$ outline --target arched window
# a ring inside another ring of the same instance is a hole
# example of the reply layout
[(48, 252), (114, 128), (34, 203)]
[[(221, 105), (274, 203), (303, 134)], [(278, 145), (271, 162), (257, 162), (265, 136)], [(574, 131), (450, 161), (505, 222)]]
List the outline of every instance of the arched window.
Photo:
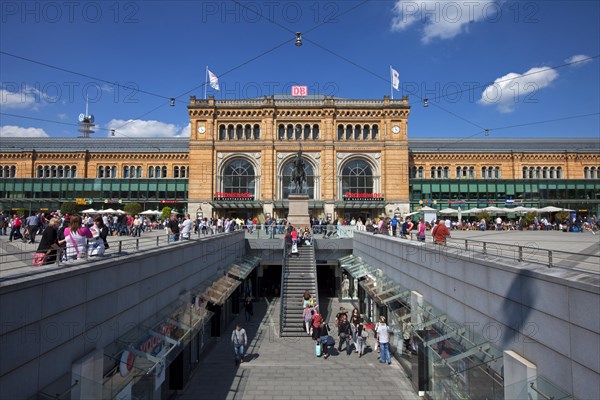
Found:
[(148, 178), (154, 178), (154, 168), (155, 167), (152, 166), (148, 167)]
[(549, 172), (549, 177), (550, 179), (554, 179), (555, 177), (555, 167), (550, 167)]
[(138, 178), (142, 178), (142, 168), (141, 166), (137, 166), (136, 169), (136, 177)]
[(241, 125), (237, 125), (236, 128), (236, 137), (238, 140), (242, 140), (243, 138), (243, 126)]
[(305, 124), (304, 127), (304, 134), (303, 139), (305, 140), (309, 140), (311, 137), (311, 128), (309, 124)]
[(378, 124), (377, 126), (376, 124), (372, 126), (371, 131), (371, 139), (373, 140), (377, 139), (378, 135)]
[(279, 127), (279, 135), (278, 133), (279, 140), (284, 140), (285, 138), (285, 126), (282, 124), (280, 124)]
[(522, 177), (523, 179), (527, 179), (528, 175), (528, 169), (527, 167), (523, 167), (522, 170)]
[(161, 176), (164, 178), (167, 178), (168, 177), (167, 170), (167, 166), (163, 166), (162, 168), (162, 172)]
[(364, 125), (363, 127), (362, 138), (363, 140), (367, 140), (369, 139), (370, 127), (369, 125)]
[(234, 140), (235, 138), (235, 132), (234, 125), (228, 125), (227, 130), (228, 136), (228, 140)]
[(220, 125), (219, 128), (219, 140), (226, 140), (226, 129), (225, 125)]
[(547, 167), (543, 167), (542, 172), (542, 178), (544, 179), (548, 179), (548, 169)]
[(293, 125), (289, 124), (287, 127), (286, 132), (288, 141), (293, 139)]
[(123, 178), (128, 178), (130, 177), (129, 172), (129, 168), (128, 166), (124, 166), (123, 169), (123, 175), (122, 173)]
[(223, 172), (222, 191), (228, 193), (250, 193), (255, 194), (256, 178), (253, 166), (247, 161), (243, 159), (234, 159), (225, 166)]
[(562, 169), (561, 167), (557, 167), (556, 171), (556, 175), (557, 179), (562, 179), (563, 177), (562, 173)]
[(417, 178), (422, 179), (424, 178), (424, 171), (423, 167), (418, 167), (417, 174)]
[(469, 179), (474, 179), (475, 177), (475, 169), (473, 166), (469, 168)]
[(251, 125), (247, 124), (244, 128), (244, 135), (246, 140), (251, 140), (252, 138), (252, 129)]
[(347, 140), (351, 140), (352, 138), (352, 134), (353, 130), (352, 125), (347, 125), (346, 128), (346, 132), (345, 139)]
[(16, 166), (11, 166), (10, 169), (10, 177), (15, 178), (16, 176)]
[(40, 164), (37, 168), (37, 177), (39, 178), (43, 178), (43, 173), (44, 175), (43, 168)]
[(356, 159), (347, 162), (343, 167), (341, 173), (341, 183), (342, 195), (347, 192), (358, 193), (374, 193), (374, 179), (372, 169), (366, 161), (360, 159)]
[[(294, 163), (295, 159), (293, 158), (284, 165), (282, 171), (283, 171), (281, 184), (282, 186), (282, 198), (288, 198), (291, 191), (294, 187), (292, 183), (292, 173), (294, 169)], [(305, 166), (304, 170), (306, 175), (306, 181), (307, 193), (310, 198), (314, 198), (314, 190), (315, 184), (314, 171), (312, 166), (304, 157), (305, 162)]]
[(294, 128), (295, 134), (295, 140), (301, 140), (302, 138), (302, 134), (303, 128), (302, 130), (302, 125), (298, 124), (296, 125), (295, 126), (295, 130)]
[(260, 138), (260, 126), (259, 124), (255, 124), (253, 128), (253, 136), (255, 140), (261, 139)]
[(312, 130), (312, 136), (313, 140), (315, 140), (319, 139), (319, 126), (318, 124), (314, 124)]
[(431, 167), (430, 176), (431, 179), (435, 179), (436, 177), (436, 167)]
[(354, 128), (354, 140), (359, 140), (361, 135), (361, 127), (360, 125), (356, 125)]
[(173, 177), (175, 178), (179, 178), (179, 167), (177, 166), (176, 165), (173, 169)]
[(449, 167), (444, 167), (443, 172), (443, 178), (445, 179), (449, 179)]
[(500, 179), (501, 177), (501, 172), (500, 167), (495, 167), (494, 170), (494, 178), (496, 179)]
[(339, 140), (343, 140), (344, 130), (344, 129), (343, 125), (338, 125), (338, 134), (337, 139)]

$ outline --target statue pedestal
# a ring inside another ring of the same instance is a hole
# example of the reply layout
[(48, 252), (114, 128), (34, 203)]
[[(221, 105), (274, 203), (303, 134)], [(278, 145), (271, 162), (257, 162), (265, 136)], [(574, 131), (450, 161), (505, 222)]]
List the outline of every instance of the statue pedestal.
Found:
[(308, 194), (290, 194), (288, 198), (289, 202), (289, 206), (287, 220), (290, 224), (296, 228), (310, 227), (310, 219), (308, 209)]

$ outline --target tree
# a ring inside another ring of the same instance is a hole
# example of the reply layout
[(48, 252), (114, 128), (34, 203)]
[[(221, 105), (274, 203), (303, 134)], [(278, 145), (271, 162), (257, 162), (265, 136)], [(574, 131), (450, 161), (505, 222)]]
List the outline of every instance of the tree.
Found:
[(492, 218), (490, 214), (486, 211), (483, 211), (477, 214), (477, 220), (480, 221), (483, 219), (487, 222), (491, 222)]
[(559, 211), (561, 212), (557, 212), (554, 216), (554, 221), (562, 223), (568, 220), (570, 215), (568, 212), (564, 211)]
[(132, 203), (128, 203), (124, 206), (124, 210), (127, 214), (128, 213), (131, 215), (135, 215), (139, 214), (142, 210), (143, 208), (141, 204), (136, 202), (130, 202)]
[(78, 208), (76, 204), (72, 202), (65, 202), (61, 204), (61, 206), (60, 211), (62, 215), (67, 215), (67, 214), (71, 215), (79, 213), (78, 212)]
[(525, 215), (523, 219), (523, 227), (527, 227), (527, 228), (534, 223), (535, 215), (535, 213), (531, 212)]
[(167, 220), (171, 217), (170, 216), (172, 210), (171, 207), (164, 207), (162, 210), (162, 212), (161, 217), (163, 221)]

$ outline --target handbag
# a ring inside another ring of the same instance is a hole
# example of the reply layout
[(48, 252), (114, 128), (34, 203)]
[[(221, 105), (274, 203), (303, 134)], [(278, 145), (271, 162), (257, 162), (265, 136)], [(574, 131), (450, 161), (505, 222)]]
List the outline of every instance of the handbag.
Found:
[(47, 261), (47, 254), (44, 252), (36, 252), (33, 257), (32, 261), (32, 265), (35, 266), (40, 266), (44, 265)]
[(370, 336), (369, 335), (367, 331), (363, 329), (363, 331), (361, 333), (361, 337), (365, 339), (366, 339)]

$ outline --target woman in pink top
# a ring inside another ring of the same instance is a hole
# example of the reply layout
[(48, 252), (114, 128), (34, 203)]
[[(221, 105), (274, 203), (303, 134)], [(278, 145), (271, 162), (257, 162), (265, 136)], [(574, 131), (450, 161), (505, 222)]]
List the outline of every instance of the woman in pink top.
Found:
[(425, 240), (426, 225), (422, 217), (419, 219), (418, 228), (418, 240), (424, 242)]
[(74, 260), (80, 258), (85, 258), (87, 239), (94, 237), (88, 227), (82, 227), (80, 216), (76, 215), (71, 218), (70, 226), (64, 230), (64, 234), (66, 243), (67, 260)]

